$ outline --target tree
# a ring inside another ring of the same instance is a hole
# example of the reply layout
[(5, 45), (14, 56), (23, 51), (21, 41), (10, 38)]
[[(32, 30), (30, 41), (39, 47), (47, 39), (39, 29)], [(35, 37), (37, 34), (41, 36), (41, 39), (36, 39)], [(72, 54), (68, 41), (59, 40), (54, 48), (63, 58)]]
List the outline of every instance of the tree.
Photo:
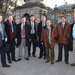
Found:
[(5, 16), (12, 13), (14, 9), (16, 6), (18, 0), (0, 0), (0, 13), (4, 15)]

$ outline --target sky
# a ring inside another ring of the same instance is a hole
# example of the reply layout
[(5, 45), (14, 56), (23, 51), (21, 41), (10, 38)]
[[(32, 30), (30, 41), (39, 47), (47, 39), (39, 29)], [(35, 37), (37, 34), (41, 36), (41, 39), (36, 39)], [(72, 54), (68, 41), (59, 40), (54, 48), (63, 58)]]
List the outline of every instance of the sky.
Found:
[(75, 0), (44, 0), (44, 3), (52, 8), (54, 8), (56, 4), (57, 6), (64, 5), (66, 1), (68, 5), (69, 4), (75, 4)]
[[(67, 4), (75, 4), (75, 0), (44, 0), (44, 4), (45, 4), (51, 7), (52, 8), (54, 8), (56, 4), (58, 6), (66, 4), (64, 3), (67, 2)], [(25, 2), (23, 0), (19, 0), (18, 3), (20, 5), (21, 5)]]

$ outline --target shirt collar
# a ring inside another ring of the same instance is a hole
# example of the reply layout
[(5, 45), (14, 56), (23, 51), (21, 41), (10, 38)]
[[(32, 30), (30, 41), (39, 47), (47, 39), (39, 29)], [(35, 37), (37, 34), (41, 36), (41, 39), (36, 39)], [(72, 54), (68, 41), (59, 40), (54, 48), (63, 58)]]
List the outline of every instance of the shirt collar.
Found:
[(31, 21), (31, 24), (35, 22)]
[(21, 23), (22, 26), (24, 24), (25, 26), (25, 23)]
[(45, 24), (45, 22), (42, 22), (42, 24)]
[(61, 24), (65, 25), (65, 21), (64, 23)]

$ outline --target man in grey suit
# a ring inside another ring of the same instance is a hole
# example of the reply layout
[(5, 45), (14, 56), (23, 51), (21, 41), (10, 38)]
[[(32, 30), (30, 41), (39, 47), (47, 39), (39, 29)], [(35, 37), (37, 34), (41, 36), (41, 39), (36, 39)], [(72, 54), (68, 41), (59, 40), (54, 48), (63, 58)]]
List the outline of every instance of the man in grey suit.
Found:
[(21, 23), (17, 25), (17, 35), (18, 41), (17, 39), (17, 44), (19, 47), (19, 59), (17, 60), (21, 60), (22, 58), (22, 56), (23, 50), (22, 50), (24, 46), (24, 58), (27, 60), (29, 60), (28, 55), (28, 47), (30, 36), (30, 26), (26, 23), (26, 19), (27, 18), (23, 17), (22, 16)]

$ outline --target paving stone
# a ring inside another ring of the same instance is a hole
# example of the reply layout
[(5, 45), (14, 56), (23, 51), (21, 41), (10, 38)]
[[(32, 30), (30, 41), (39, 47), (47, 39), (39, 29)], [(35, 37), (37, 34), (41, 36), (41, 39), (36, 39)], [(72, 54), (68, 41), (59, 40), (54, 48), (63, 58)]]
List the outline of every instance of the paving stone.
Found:
[[(36, 57), (32, 57), (32, 55), (29, 59), (31, 60), (28, 61), (23, 58), (21, 61), (17, 62), (12, 62), (11, 67), (9, 68), (2, 68), (0, 63), (0, 75), (75, 75), (75, 67), (73, 67), (69, 65), (65, 64), (64, 60), (63, 58), (62, 62), (58, 63), (56, 63), (53, 65), (50, 64), (50, 61), (49, 63), (45, 63), (45, 60), (43, 58), (39, 59), (38, 56), (39, 58), (39, 48), (37, 48)], [(73, 61), (73, 52), (71, 52), (73, 51), (69, 52), (69, 60), (70, 58), (69, 62), (72, 63)], [(55, 48), (55, 61), (57, 59), (58, 51), (58, 46), (56, 43)], [(16, 59), (18, 59), (18, 48), (16, 48)], [(63, 57), (64, 59), (64, 56)]]

